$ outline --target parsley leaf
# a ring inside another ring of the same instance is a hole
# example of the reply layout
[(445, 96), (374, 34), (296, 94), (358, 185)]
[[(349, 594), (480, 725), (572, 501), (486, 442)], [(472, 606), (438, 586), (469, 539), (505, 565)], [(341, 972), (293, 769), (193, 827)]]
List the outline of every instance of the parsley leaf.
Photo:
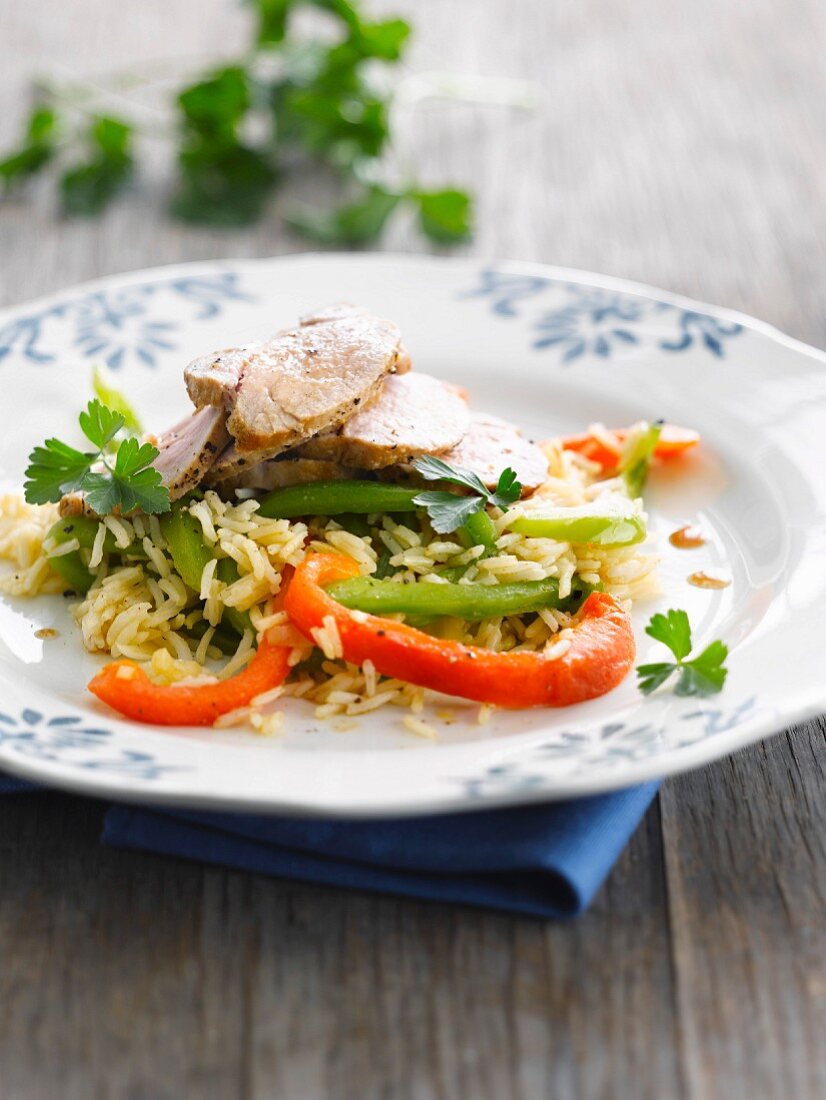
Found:
[(378, 186), (370, 186), (362, 199), (329, 212), (302, 208), (293, 210), (287, 218), (288, 223), (307, 237), (323, 244), (339, 244), (360, 245), (370, 243), (380, 235), (388, 219), (401, 201), (401, 196)]
[(86, 437), (102, 451), (126, 423), (123, 415), (110, 409), (99, 401), (95, 400), (90, 402), (87, 409), (79, 414), (79, 422), (81, 429)]
[(508, 467), (500, 475), (495, 492), (489, 497), (489, 502), (503, 510), (507, 510), (508, 506), (520, 497), (522, 488), (518, 481), (515, 471)]
[(455, 467), (435, 456), (425, 455), (413, 461), (412, 466), (424, 479), (434, 481), (443, 481), (467, 488), (485, 498), (489, 491), (475, 472), (459, 467)]
[(28, 503), (41, 504), (59, 501), (64, 494), (79, 489), (91, 463), (97, 458), (97, 454), (81, 452), (51, 437), (41, 446), (35, 447), (29, 456), (29, 464), (25, 472), (24, 495)]
[(645, 664), (637, 667), (640, 691), (644, 694), (649, 694), (668, 680), (674, 672), (676, 666), (671, 662)]
[(466, 192), (452, 188), (428, 192), (416, 192), (413, 196), (418, 208), (419, 222), (422, 232), (437, 244), (449, 245), (466, 241), (472, 236), (472, 199)]
[(724, 664), (729, 649), (720, 640), (713, 642), (695, 658), (683, 666), (675, 691), (676, 695), (706, 695), (719, 692), (723, 687), (727, 674)]
[(131, 149), (132, 126), (121, 120), (103, 116), (93, 120), (87, 136), (90, 152), (86, 160), (63, 173), (60, 183), (63, 208), (67, 213), (75, 215), (93, 215), (103, 210), (128, 181), (133, 172), (134, 164)]
[[(162, 487), (162, 475), (151, 465), (160, 452), (149, 443), (140, 444), (136, 438), (130, 437), (121, 442), (116, 457), (113, 479), (119, 486), (121, 510), (126, 511), (138, 508), (147, 513), (169, 510), (168, 491)], [(166, 507), (157, 507), (159, 491), (166, 495)]]
[[(74, 81), (65, 88), (50, 79), (13, 153), (0, 161), (0, 184), (14, 185), (57, 161), (63, 207), (68, 214), (98, 215), (134, 175), (142, 128), (151, 138), (172, 139), (176, 176), (170, 211), (181, 221), (222, 227), (252, 224), (266, 214), (269, 202), (286, 176), (300, 173), (332, 183), (338, 189), (325, 210), (300, 209), (287, 219), (301, 234), (326, 245), (365, 245), (377, 239), (395, 214), (404, 208), (413, 215), (423, 236), (440, 245), (460, 244), (471, 236), (473, 211), (471, 195), (454, 187), (424, 187), (416, 178), (400, 180), (388, 173), (382, 160), (392, 142), (394, 124), (392, 70), (399, 71), (411, 34), (411, 25), (402, 18), (370, 18), (365, 0), (245, 0), (250, 24), (247, 44), (213, 71), (185, 76), (169, 98), (167, 119), (147, 120), (142, 109), (136, 119), (108, 115), (113, 92), (127, 106), (136, 86), (155, 83), (151, 74), (115, 73), (87, 87)], [(78, 89), (86, 122), (78, 122)]]
[(687, 613), (681, 609), (677, 610), (671, 609), (665, 614), (660, 613), (653, 615), (646, 629), (648, 635), (666, 645), (678, 660), (684, 659), (691, 651), (691, 628)]
[(670, 609), (666, 614), (655, 614), (646, 628), (646, 633), (667, 646), (675, 656), (676, 661), (644, 664), (637, 667), (638, 687), (643, 694), (648, 695), (668, 681), (676, 671), (678, 678), (673, 692), (680, 696), (705, 696), (717, 693), (723, 688), (727, 674), (724, 663), (728, 655), (728, 648), (721, 640), (713, 641), (698, 656), (688, 660), (692, 645), (690, 624), (685, 610)]
[(445, 491), (427, 491), (419, 494), (415, 499), (415, 503), (425, 507), (435, 532), (448, 533), (456, 530), (463, 525), (470, 516), (482, 510), (484, 506), (484, 499), (478, 496), (463, 496)]
[(469, 517), (482, 510), (488, 503), (506, 511), (508, 506), (520, 497), (522, 488), (513, 470), (506, 468), (500, 475), (496, 489), (491, 493), (475, 472), (459, 467), (455, 467), (435, 456), (423, 456), (411, 462), (413, 467), (425, 480), (446, 482), (470, 490), (472, 495), (459, 495), (444, 491), (425, 491), (415, 497), (414, 502), (424, 507), (436, 532), (444, 534), (454, 531), (463, 525)]
[(250, 224), (261, 215), (266, 200), (276, 181), (276, 170), (273, 156), (269, 150), (255, 148), (240, 136), (247, 122), (253, 104), (253, 92), (250, 74), (241, 66), (231, 65), (188, 87), (178, 97), (181, 120), (182, 145), (178, 156), (179, 186), (172, 204), (173, 212), (184, 221), (228, 227)]
[(57, 128), (57, 116), (51, 108), (39, 105), (32, 110), (27, 123), (23, 140), (18, 149), (0, 161), (0, 179), (8, 186), (21, 182), (40, 171), (53, 157), (55, 149), (55, 132)]
[(57, 503), (66, 492), (81, 491), (92, 509), (100, 515), (106, 515), (118, 509), (122, 514), (139, 508), (148, 514), (166, 512), (170, 509), (169, 492), (162, 484), (161, 474), (151, 465), (159, 453), (155, 447), (131, 437), (122, 440), (115, 453), (113, 467), (107, 447), (125, 424), (125, 415), (109, 409), (96, 399), (79, 416), (80, 426), (86, 436), (98, 449), (92, 452), (81, 452), (54, 438), (33, 449), (25, 474), (24, 493), (26, 500), (34, 504)]

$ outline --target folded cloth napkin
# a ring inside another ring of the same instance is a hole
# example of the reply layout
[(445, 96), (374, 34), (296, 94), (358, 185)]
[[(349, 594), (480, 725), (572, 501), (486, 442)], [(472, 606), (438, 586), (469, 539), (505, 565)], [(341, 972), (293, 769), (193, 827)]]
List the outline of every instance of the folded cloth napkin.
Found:
[(624, 791), (553, 804), (403, 819), (361, 820), (290, 818), (152, 810), (116, 804), (106, 815), (102, 842), (112, 846), (147, 850), (274, 876), (517, 912), (546, 918), (574, 916), (586, 908), (654, 798), (658, 784), (651, 783)]

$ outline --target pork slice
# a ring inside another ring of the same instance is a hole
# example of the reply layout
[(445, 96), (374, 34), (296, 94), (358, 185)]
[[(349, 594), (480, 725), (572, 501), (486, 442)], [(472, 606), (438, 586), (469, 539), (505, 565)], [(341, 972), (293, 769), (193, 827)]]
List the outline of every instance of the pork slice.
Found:
[(169, 489), (171, 500), (176, 500), (200, 483), (228, 443), (229, 437), (226, 427), (226, 415), (223, 409), (205, 406), (183, 420), (157, 438), (156, 445), (160, 453), (152, 465), (162, 474), (162, 483)]
[(251, 469), (267, 461), (269, 457), (267, 452), (259, 452), (241, 453), (234, 442), (230, 441), (218, 457), (208, 473), (205, 480), (207, 484), (212, 485), (241, 476)]
[[(367, 316), (368, 312), (364, 308), (348, 303), (336, 303), (321, 309), (316, 310), (302, 316), (299, 323), (304, 327), (326, 321), (331, 321), (354, 316)], [(404, 345), (400, 343), (395, 370), (395, 374), (403, 374), (408, 372), (412, 365), (410, 354)]]
[(423, 454), (440, 454), (459, 444), (470, 427), (470, 415), (465, 401), (455, 389), (428, 375), (414, 372), (405, 375), (388, 377), (375, 401), (355, 414), (334, 432), (321, 434), (303, 445), (300, 450), (302, 456), (328, 460), (363, 469), (377, 469), (400, 464)]
[[(522, 487), (522, 498), (530, 496), (546, 481), (548, 474), (548, 460), (539, 447), (523, 437), (519, 429), (510, 423), (492, 415), (473, 414), (468, 432), (457, 446), (438, 457), (455, 467), (462, 467), (474, 471), (489, 489), (495, 489), (500, 474), (507, 466), (514, 470)], [(416, 473), (408, 467), (405, 472), (409, 474)]]
[(228, 495), (238, 489), (249, 489), (268, 492), (278, 488), (329, 480), (338, 480), (357, 477), (359, 472), (334, 462), (293, 456), (287, 454), (243, 468), (217, 481), (208, 482), (222, 495)]
[(238, 387), (250, 357), (256, 354), (256, 345), (229, 348), (202, 356), (190, 362), (184, 371), (184, 378), (190, 398), (198, 409), (208, 406), (223, 408), (226, 414), (232, 409)]
[(336, 307), (328, 319), (323, 313), (296, 328), (280, 333), (265, 343), (252, 347), (231, 349), (193, 361), (184, 372), (189, 395), (198, 408), (207, 405), (225, 408), (229, 413), (227, 426), (241, 455), (270, 458), (325, 430), (337, 427), (360, 405), (376, 397), (387, 374), (396, 370), (399, 362), (400, 336), (396, 325), (354, 308)]

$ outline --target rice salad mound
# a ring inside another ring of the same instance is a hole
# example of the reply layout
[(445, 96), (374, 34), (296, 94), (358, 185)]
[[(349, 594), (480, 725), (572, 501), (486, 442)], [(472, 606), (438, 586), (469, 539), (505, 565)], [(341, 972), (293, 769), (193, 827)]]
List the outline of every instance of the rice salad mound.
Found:
[[(437, 535), (424, 511), (403, 516), (369, 515), (357, 531), (327, 516), (304, 521), (263, 518), (255, 498), (226, 500), (210, 489), (188, 506), (212, 555), (202, 573), (199, 592), (188, 587), (175, 568), (157, 516), (103, 517), (91, 550), (70, 539), (57, 545), (47, 535), (60, 516), (56, 505), (29, 505), (16, 495), (0, 496), (0, 557), (12, 566), (0, 579), (0, 591), (19, 597), (64, 593), (67, 584), (50, 568), (48, 557), (78, 550), (95, 579), (86, 596), (69, 606), (87, 651), (140, 662), (154, 681), (163, 684), (204, 683), (233, 676), (246, 666), (264, 634), (274, 644), (290, 647), (291, 672), (283, 685), (215, 722), (219, 727), (242, 723), (261, 733), (279, 733), (284, 717), (271, 707), (279, 697), (298, 697), (313, 705), (318, 718), (352, 719), (391, 704), (409, 709), (403, 725), (414, 736), (432, 738), (436, 731), (420, 717), (427, 693), (420, 687), (378, 675), (370, 660), (360, 667), (345, 663), (333, 617), (314, 632), (313, 646), (274, 605), (287, 566), (297, 566), (308, 553), (333, 550), (354, 560), (362, 576), (375, 574), (379, 565), (398, 582), (442, 585), (441, 568), (466, 567), (458, 583), (492, 585), (557, 578), (560, 598), (570, 594), (575, 577), (607, 591), (626, 604), (658, 593), (657, 557), (638, 545), (616, 548), (577, 545), (517, 533), (507, 528), (516, 511), (547, 503), (561, 507), (582, 506), (607, 493), (624, 492), (618, 480), (597, 480), (599, 467), (577, 453), (545, 443), (549, 477), (529, 501), (504, 513), (490, 510), (498, 535), (495, 555), (483, 556), (483, 547), (464, 548), (455, 535)], [(530, 649), (554, 660), (568, 651), (572, 615), (548, 607), (528, 616), (509, 615), (471, 623), (444, 617), (428, 628), (435, 634), (499, 652)], [(216, 632), (227, 607), (249, 614), (249, 624), (232, 653), (216, 645)], [(219, 576), (224, 558), (234, 561), (238, 578), (226, 584)], [(486, 722), (491, 708), (482, 706), (479, 719)]]

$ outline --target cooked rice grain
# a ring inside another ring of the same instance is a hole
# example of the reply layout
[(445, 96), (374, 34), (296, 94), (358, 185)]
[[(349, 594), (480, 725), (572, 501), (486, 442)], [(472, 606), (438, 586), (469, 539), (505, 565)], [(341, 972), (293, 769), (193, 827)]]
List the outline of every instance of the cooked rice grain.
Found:
[[(364, 576), (375, 573), (380, 550), (388, 550), (399, 582), (445, 584), (441, 569), (459, 567), (465, 570), (458, 583), (487, 585), (556, 578), (563, 597), (569, 593), (575, 574), (627, 603), (658, 593), (657, 558), (638, 547), (610, 550), (527, 537), (507, 529), (508, 515), (492, 511), (497, 533), (497, 556), (484, 557), (482, 547), (464, 548), (454, 536), (436, 534), (424, 517), (419, 530), (388, 515), (366, 516), (373, 540), (345, 531), (336, 520), (319, 518), (307, 523), (261, 517), (257, 500), (224, 501), (212, 489), (189, 507), (214, 555), (203, 570), (198, 594), (202, 603), (193, 607), (193, 595), (175, 571), (157, 516), (109, 517), (100, 525), (92, 549), (79, 551), (97, 578), (86, 596), (72, 607), (86, 649), (145, 663), (153, 679), (166, 684), (214, 682), (215, 634), (227, 607), (249, 612), (254, 630), (247, 630), (216, 675), (223, 679), (241, 670), (252, 659), (257, 640), (265, 634), (275, 644), (290, 646), (290, 676), (284, 685), (216, 723), (222, 726), (246, 723), (262, 734), (280, 732), (284, 715), (264, 713), (261, 708), (280, 696), (302, 698), (313, 704), (319, 717), (353, 718), (390, 705), (409, 709), (404, 727), (418, 736), (435, 737), (435, 730), (418, 717), (424, 708), (425, 691), (417, 686), (380, 676), (370, 660), (361, 669), (345, 663), (336, 620), (328, 615), (313, 636), (325, 659), (320, 670), (307, 662), (314, 648), (274, 607), (284, 566), (297, 565), (308, 551), (333, 549), (350, 557)], [(0, 589), (15, 596), (63, 592), (65, 585), (49, 566), (47, 556), (78, 550), (77, 540), (46, 544), (47, 533), (59, 517), (56, 505), (33, 507), (14, 495), (0, 496), (0, 557), (12, 563), (14, 570), (0, 578)], [(546, 659), (559, 659), (570, 647), (571, 615), (548, 608), (530, 618), (506, 616), (471, 624), (447, 617), (432, 627), (441, 636), (503, 652), (518, 650), (542, 651)], [(534, 499), (568, 507), (582, 504), (617, 486), (612, 482), (593, 484), (597, 468), (585, 458), (545, 443), (550, 475)], [(106, 552), (104, 538), (110, 531), (118, 548), (140, 547), (147, 560), (124, 562)], [(228, 585), (219, 579), (219, 561), (224, 557), (236, 562), (239, 578)], [(478, 722), (489, 721), (491, 708), (481, 707)]]

